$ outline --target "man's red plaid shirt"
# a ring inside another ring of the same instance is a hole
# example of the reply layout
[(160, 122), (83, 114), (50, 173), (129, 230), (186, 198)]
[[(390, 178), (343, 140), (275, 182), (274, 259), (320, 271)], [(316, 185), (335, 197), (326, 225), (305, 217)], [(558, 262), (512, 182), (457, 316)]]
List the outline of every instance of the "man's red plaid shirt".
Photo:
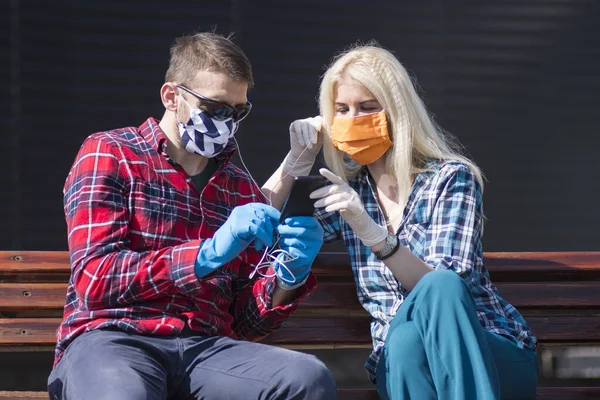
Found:
[(311, 275), (292, 304), (271, 308), (271, 294), (275, 284), (273, 278), (256, 277), (251, 280), (249, 275), (261, 254), (250, 247), (237, 258), (200, 280), (194, 275), (194, 265), (201, 238), (210, 238), (225, 221), (235, 206), (258, 201), (264, 202), (264, 198), (249, 176), (229, 162), (236, 148), (231, 142), (217, 158), (218, 170), (200, 194), (183, 169), (169, 159), (165, 151), (167, 140), (156, 120), (150, 118), (138, 128), (132, 127), (93, 134), (85, 140), (72, 167), (64, 188), (64, 204), (72, 271), (67, 293), (63, 321), (57, 332), (55, 363), (59, 361), (67, 347), (78, 335), (93, 329), (115, 329), (145, 335), (178, 335), (186, 324), (201, 335), (226, 336), (249, 340), (258, 340), (281, 326), (304, 297), (314, 289), (317, 280)]

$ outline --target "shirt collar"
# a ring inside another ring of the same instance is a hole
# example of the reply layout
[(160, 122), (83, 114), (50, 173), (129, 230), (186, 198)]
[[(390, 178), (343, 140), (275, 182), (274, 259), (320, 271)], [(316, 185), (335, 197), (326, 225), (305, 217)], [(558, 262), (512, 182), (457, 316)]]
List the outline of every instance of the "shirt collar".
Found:
[[(139, 133), (150, 146), (160, 154), (166, 155), (166, 145), (168, 142), (166, 134), (162, 130), (159, 125), (159, 121), (154, 118), (148, 118), (139, 128)], [(218, 168), (220, 168), (226, 165), (237, 151), (237, 147), (232, 136), (222, 152), (215, 157)]]

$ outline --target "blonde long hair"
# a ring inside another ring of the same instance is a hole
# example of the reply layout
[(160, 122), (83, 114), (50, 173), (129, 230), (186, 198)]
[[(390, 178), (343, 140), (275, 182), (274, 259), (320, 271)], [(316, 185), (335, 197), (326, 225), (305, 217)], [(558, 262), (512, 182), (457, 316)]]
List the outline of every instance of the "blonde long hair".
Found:
[(454, 160), (462, 162), (469, 166), (483, 188), (483, 177), (479, 168), (471, 161), (462, 155), (459, 144), (449, 135), (436, 126), (418, 95), (407, 71), (392, 53), (374, 44), (356, 46), (336, 57), (324, 75), (321, 83), (319, 100), (320, 112), (323, 119), (323, 130), (326, 137), (323, 148), (326, 165), (336, 174), (346, 180), (356, 175), (361, 167), (344, 162), (345, 153), (335, 148), (331, 140), (330, 129), (335, 113), (336, 86), (342, 79), (350, 79), (358, 83), (374, 95), (387, 114), (389, 132), (394, 146), (384, 155), (386, 169), (396, 179), (400, 205), (405, 207), (415, 175), (426, 170), (427, 160)]

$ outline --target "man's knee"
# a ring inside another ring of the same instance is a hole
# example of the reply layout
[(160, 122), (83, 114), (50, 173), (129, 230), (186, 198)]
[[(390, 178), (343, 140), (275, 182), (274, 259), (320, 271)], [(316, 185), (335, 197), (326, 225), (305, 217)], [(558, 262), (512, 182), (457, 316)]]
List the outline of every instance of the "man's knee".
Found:
[[(74, 371), (68, 371), (61, 377), (51, 375), (48, 384), (48, 388), (51, 399), (79, 399), (108, 400), (135, 400), (158, 399), (162, 397), (150, 388), (140, 375), (131, 367), (117, 363), (105, 363), (103, 364), (96, 364), (94, 369), (85, 375)], [(161, 388), (157, 387), (158, 391), (162, 392)], [(160, 381), (154, 384), (161, 385)]]
[(281, 391), (285, 398), (296, 399), (303, 399), (328, 400), (337, 398), (336, 386), (331, 373), (327, 367), (319, 360), (314, 356), (306, 354), (299, 354), (287, 362), (281, 372), (284, 373)]
[(70, 344), (62, 359), (56, 366), (48, 380), (48, 389), (52, 399), (77, 399), (81, 398), (102, 400), (107, 399), (149, 399), (160, 398), (166, 389), (165, 384), (160, 378), (164, 375), (163, 371), (157, 370), (149, 360), (141, 351), (127, 353), (124, 349), (120, 349), (109, 344), (114, 341), (113, 335), (124, 334), (113, 332), (105, 332), (99, 331), (84, 334)]

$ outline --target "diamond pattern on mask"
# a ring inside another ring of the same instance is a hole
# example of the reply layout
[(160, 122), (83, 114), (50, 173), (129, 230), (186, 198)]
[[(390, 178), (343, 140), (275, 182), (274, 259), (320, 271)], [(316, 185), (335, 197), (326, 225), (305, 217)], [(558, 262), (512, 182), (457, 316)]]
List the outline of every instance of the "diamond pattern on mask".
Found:
[(199, 109), (192, 109), (190, 117), (186, 124), (178, 124), (183, 145), (187, 151), (207, 157), (213, 157), (220, 153), (225, 147), (229, 140), (237, 130), (238, 124), (231, 119), (223, 121), (215, 120)]

